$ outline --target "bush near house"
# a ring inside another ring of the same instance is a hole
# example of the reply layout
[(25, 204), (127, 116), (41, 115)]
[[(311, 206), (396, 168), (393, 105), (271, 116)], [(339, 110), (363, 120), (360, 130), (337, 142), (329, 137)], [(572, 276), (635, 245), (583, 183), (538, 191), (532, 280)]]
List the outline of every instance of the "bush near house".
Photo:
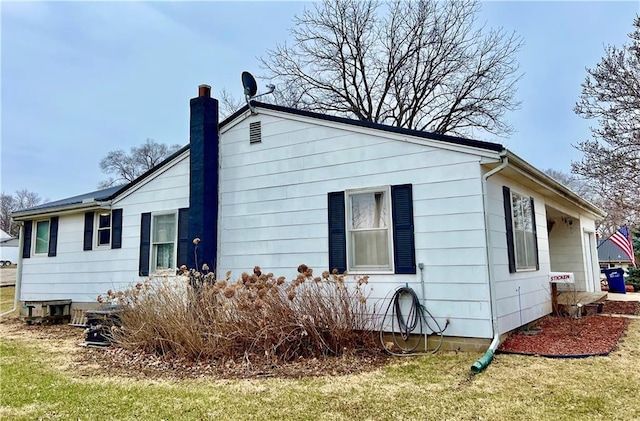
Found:
[(640, 268), (634, 268), (630, 266), (630, 267), (627, 268), (627, 272), (628, 276), (625, 279), (625, 283), (628, 285), (632, 285), (634, 289), (635, 293), (636, 292), (640, 291)]
[(340, 355), (377, 348), (371, 309), (367, 309), (367, 276), (348, 281), (346, 274), (324, 272), (320, 277), (313, 277), (313, 270), (305, 265), (300, 265), (297, 278), (290, 282), (271, 273), (264, 274), (258, 266), (254, 268), (253, 274), (244, 273), (236, 282), (231, 281), (229, 272), (224, 280), (216, 280), (213, 274), (183, 269), (182, 283), (168, 276), (146, 281), (124, 291), (108, 291), (106, 299), (100, 296), (98, 301), (120, 305), (120, 326), (112, 329), (113, 342), (126, 349), (168, 357), (184, 358), (190, 360), (210, 360), (265, 359), (274, 363), (290, 361), (300, 358)]

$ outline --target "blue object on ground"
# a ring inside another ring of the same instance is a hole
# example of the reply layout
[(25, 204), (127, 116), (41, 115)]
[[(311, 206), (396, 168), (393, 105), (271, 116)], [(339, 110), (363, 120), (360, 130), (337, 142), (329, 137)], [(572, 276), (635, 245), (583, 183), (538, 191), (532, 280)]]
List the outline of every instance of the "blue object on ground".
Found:
[(608, 283), (609, 288), (609, 292), (613, 293), (617, 293), (626, 294), (626, 291), (624, 279), (624, 270), (621, 268), (617, 268), (613, 269), (605, 269), (604, 272), (606, 276)]

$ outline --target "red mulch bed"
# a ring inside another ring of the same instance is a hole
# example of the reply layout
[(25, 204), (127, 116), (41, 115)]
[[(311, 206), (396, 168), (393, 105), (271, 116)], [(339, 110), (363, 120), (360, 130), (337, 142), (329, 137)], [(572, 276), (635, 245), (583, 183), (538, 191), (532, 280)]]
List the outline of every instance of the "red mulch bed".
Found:
[[(543, 318), (530, 329), (513, 334), (499, 346), (498, 352), (551, 357), (568, 357), (575, 358), (599, 355), (606, 355), (613, 351), (629, 323), (629, 319), (622, 317), (612, 317), (604, 315), (594, 315), (578, 318), (547, 316)], [(640, 306), (640, 302), (623, 302), (605, 301), (604, 313), (629, 314), (637, 314)]]
[(602, 313), (615, 314), (640, 315), (640, 301), (617, 301), (607, 300), (604, 304), (604, 309)]

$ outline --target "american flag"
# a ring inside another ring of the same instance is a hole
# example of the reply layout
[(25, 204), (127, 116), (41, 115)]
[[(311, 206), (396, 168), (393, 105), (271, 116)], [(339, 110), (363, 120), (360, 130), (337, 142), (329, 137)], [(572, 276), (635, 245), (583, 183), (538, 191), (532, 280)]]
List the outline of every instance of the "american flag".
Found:
[(629, 233), (627, 226), (623, 225), (619, 230), (610, 237), (610, 240), (620, 248), (629, 257), (632, 264), (635, 269), (636, 266), (632, 242)]

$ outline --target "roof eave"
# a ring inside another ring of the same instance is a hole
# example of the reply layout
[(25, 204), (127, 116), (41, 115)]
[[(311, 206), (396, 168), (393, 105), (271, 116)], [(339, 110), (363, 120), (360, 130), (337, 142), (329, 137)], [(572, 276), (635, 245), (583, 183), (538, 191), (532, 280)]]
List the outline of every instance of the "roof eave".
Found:
[(40, 209), (29, 211), (16, 212), (11, 214), (12, 220), (18, 222), (37, 218), (41, 218), (58, 215), (77, 213), (84, 210), (101, 209), (109, 208), (110, 201), (99, 201), (93, 200), (90, 201), (62, 206)]
[(505, 156), (508, 158), (509, 166), (520, 172), (533, 178), (540, 184), (553, 191), (557, 194), (574, 203), (584, 210), (592, 214), (597, 218), (605, 218), (607, 213), (554, 179), (527, 162), (509, 150), (505, 148)]
[[(494, 153), (499, 153), (505, 148), (501, 144), (468, 138), (416, 130), (359, 120), (352, 119), (345, 117), (323, 114), (317, 112), (285, 107), (272, 104), (250, 101), (257, 114), (260, 114), (260, 109), (273, 111), (330, 122), (344, 124), (352, 126), (376, 130), (383, 132), (394, 133), (398, 135), (408, 136), (442, 142), (474, 149), (490, 151)], [(249, 111), (248, 105), (245, 105), (220, 123), (219, 128), (221, 129), (235, 121), (236, 119), (241, 118)]]

